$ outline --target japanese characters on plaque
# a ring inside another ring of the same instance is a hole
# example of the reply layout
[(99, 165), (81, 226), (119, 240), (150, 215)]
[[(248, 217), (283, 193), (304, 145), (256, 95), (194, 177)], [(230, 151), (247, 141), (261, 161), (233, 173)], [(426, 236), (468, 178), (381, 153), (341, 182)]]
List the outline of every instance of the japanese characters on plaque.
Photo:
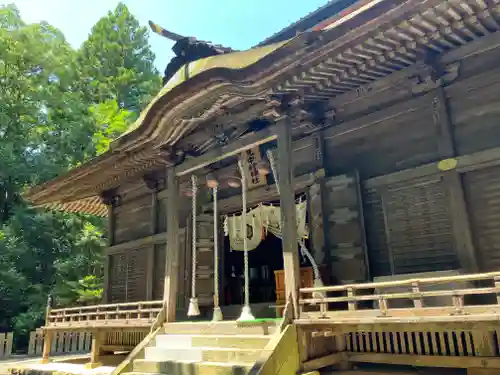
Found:
[(241, 155), (247, 176), (248, 189), (250, 189), (264, 185), (267, 183), (265, 175), (260, 174), (257, 169), (258, 164), (261, 160), (261, 156), (259, 147), (258, 146), (251, 149), (244, 151)]

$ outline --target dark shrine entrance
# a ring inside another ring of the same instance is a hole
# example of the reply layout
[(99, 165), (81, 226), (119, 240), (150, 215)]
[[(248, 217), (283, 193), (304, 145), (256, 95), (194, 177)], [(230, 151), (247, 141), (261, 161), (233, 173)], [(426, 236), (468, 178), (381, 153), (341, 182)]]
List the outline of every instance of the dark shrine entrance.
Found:
[[(282, 240), (270, 232), (263, 232), (261, 241), (255, 249), (248, 252), (249, 258), (249, 279), (250, 289), (249, 298), (252, 305), (262, 304), (274, 311), (276, 306), (283, 303), (284, 287), (284, 269)], [(221, 270), (224, 274), (221, 297), (221, 306), (241, 306), (244, 302), (244, 251), (231, 249), (229, 236), (224, 236), (222, 241), (223, 251)], [(299, 246), (297, 246), (301, 269), (311, 269), (311, 264), (308, 258), (300, 254)], [(279, 206), (279, 200), (268, 204)], [(305, 245), (309, 249), (309, 240), (305, 240)], [(306, 222), (309, 220), (306, 215)]]
[[(269, 302), (270, 304), (276, 302), (276, 296), (275, 271), (283, 269), (283, 264), (282, 241), (271, 233), (268, 233), (255, 250), (249, 251), (250, 298), (250, 303), (260, 303)], [(224, 242), (224, 278), (226, 282), (224, 289), (224, 305), (242, 305), (244, 297), (244, 251), (231, 251), (229, 237), (225, 237)]]

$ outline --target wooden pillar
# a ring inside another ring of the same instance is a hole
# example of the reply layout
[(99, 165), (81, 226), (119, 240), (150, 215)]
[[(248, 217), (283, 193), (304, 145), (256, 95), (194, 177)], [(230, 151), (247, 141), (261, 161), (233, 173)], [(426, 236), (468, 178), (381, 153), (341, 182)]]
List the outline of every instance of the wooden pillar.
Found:
[(151, 205), (150, 230), (150, 234), (153, 235), (158, 233), (158, 185), (157, 183), (152, 187), (151, 192)]
[(108, 242), (108, 246), (113, 246), (115, 242), (115, 223), (114, 210), (114, 206), (111, 202), (108, 205), (108, 215), (107, 230)]
[(45, 364), (49, 363), (49, 357), (52, 345), (53, 335), (53, 331), (49, 330), (46, 330), (45, 332), (43, 344), (43, 349), (41, 363)]
[[(53, 332), (49, 330), (44, 330), (44, 336), (43, 347), (42, 358), (41, 363), (44, 364), (49, 362), (49, 357), (51, 349), (53, 338)], [(49, 293), (47, 300), (45, 315), (45, 327), (49, 326), (50, 320), (50, 315), (53, 304), (53, 297)]]
[(452, 222), (452, 230), (455, 246), (457, 251), (461, 269), (467, 272), (473, 273), (478, 271), (478, 264), (472, 238), (466, 201), (462, 182), (460, 174), (456, 170), (444, 171), (443, 179), (447, 189), (450, 208), (450, 214)]
[[(114, 246), (115, 242), (115, 222), (114, 211), (115, 203), (114, 194), (116, 193), (115, 189), (110, 191), (107, 191), (102, 194), (102, 201), (107, 207), (107, 231), (108, 247)], [(110, 299), (110, 295), (109, 291), (110, 287), (110, 281), (109, 277), (110, 271), (110, 254), (105, 253), (104, 265), (103, 284), (103, 292), (102, 299), (103, 303), (109, 303)]]
[(147, 257), (146, 262), (146, 267), (147, 271), (146, 278), (146, 300), (153, 300), (154, 279), (154, 275), (155, 249), (155, 245), (151, 244), (147, 249), (146, 256)]
[[(153, 300), (154, 278), (154, 267), (155, 245), (153, 244), (148, 247), (146, 257), (147, 257), (146, 264), (147, 273), (146, 274), (146, 300)], [(158, 234), (158, 185), (159, 184), (155, 183), (151, 190), (151, 206), (150, 229), (150, 234), (153, 235)]]
[(167, 169), (167, 206), (166, 210), (167, 232), (167, 236), (165, 268), (164, 297), (164, 301), (167, 305), (166, 318), (167, 323), (175, 321), (176, 313), (176, 305), (178, 284), (179, 246), (179, 209), (178, 205), (179, 197), (179, 187), (178, 178), (176, 177), (174, 168), (171, 167)]
[[(331, 276), (331, 266), (330, 247), (328, 244), (328, 235), (327, 231), (328, 225), (328, 221), (326, 216), (325, 187), (325, 178), (326, 174), (325, 170), (324, 155), (325, 149), (322, 134), (323, 133), (319, 132), (311, 137), (312, 147), (315, 151), (315, 162), (314, 183), (309, 187), (307, 201), (308, 199), (308, 212), (311, 231), (310, 234), (310, 242), (312, 249), (312, 256), (319, 266), (328, 267), (327, 274)], [(322, 281), (329, 284), (330, 279)]]
[(103, 288), (102, 301), (104, 304), (109, 303), (110, 297), (109, 291), (110, 277), (110, 255), (106, 252), (104, 258), (104, 263)]
[(449, 107), (443, 87), (438, 87), (435, 91), (434, 96), (432, 99), (432, 110), (434, 122), (437, 128), (437, 141), (438, 151), (441, 158), (453, 158), (456, 154), (451, 120), (449, 114)]
[(90, 357), (90, 362), (84, 365), (88, 369), (93, 369), (102, 366), (100, 362), (100, 357), (102, 349), (106, 335), (106, 332), (98, 331), (94, 331), (92, 335), (92, 343)]
[[(443, 171), (443, 179), (448, 195), (453, 236), (459, 262), (462, 269), (468, 272), (478, 272), (478, 267), (477, 260), (473, 243), (467, 207), (463, 185), (460, 174), (455, 168), (446, 168)], [(456, 155), (456, 150), (453, 132), (453, 125), (450, 118), (449, 107), (443, 87), (438, 87), (435, 91), (432, 101), (432, 107), (434, 122), (437, 128), (437, 143), (439, 154), (442, 159), (453, 159)]]
[(293, 179), (292, 146), (291, 132), (292, 128), (292, 123), (289, 117), (284, 117), (277, 123), (278, 147), (277, 151), (278, 159), (278, 172), (280, 195), (280, 201), (282, 220), (282, 236), (285, 282), (286, 298), (288, 299), (291, 294), (294, 308), (294, 318), (298, 318), (299, 313), (298, 304), (298, 290), (300, 286), (300, 276), (298, 246), (297, 237), (295, 198)]

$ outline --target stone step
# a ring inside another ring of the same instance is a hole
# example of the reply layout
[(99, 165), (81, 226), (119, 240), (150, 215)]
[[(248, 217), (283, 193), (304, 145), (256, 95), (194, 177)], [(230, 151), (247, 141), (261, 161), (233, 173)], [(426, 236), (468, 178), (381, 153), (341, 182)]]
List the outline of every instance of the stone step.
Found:
[(192, 348), (188, 349), (184, 348), (168, 348), (146, 347), (145, 350), (144, 358), (149, 361), (161, 362), (170, 361), (185, 361), (200, 362), (204, 361), (203, 356), (203, 351), (199, 348)]
[(199, 348), (181, 349), (153, 347), (149, 347), (145, 349), (145, 359), (152, 361), (184, 361), (207, 362), (236, 363), (254, 363), (259, 357), (263, 350), (226, 348)]
[(190, 335), (168, 334), (161, 334), (156, 336), (155, 346), (162, 348), (170, 348), (177, 349), (197, 347), (225, 348), (248, 349), (263, 349), (268, 343), (270, 339), (270, 336), (262, 335)]
[(276, 332), (279, 328), (280, 321), (272, 321), (252, 324), (250, 325), (240, 325), (236, 321), (214, 322), (189, 322), (167, 323), (164, 326), (164, 333), (169, 334), (185, 334), (208, 335), (271, 335)]
[(134, 360), (134, 373), (139, 373), (156, 374), (160, 373), (164, 375), (190, 375), (194, 374), (199, 375), (247, 375), (253, 365), (248, 363), (228, 363), (206, 362), (201, 363), (185, 361), (162, 361)]
[(155, 346), (168, 349), (183, 349), (190, 348), (194, 347), (193, 342), (193, 337), (190, 335), (165, 334), (164, 334), (158, 334), (155, 338)]

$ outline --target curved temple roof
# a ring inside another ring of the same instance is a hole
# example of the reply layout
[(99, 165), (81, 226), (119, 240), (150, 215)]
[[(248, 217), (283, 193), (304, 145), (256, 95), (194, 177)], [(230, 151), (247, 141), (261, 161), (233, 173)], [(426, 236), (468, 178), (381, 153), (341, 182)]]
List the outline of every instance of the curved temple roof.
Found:
[(233, 52), (200, 59), (183, 66), (176, 73), (165, 85), (156, 96), (142, 112), (140, 116), (121, 137), (141, 127), (144, 122), (146, 115), (158, 101), (174, 88), (180, 85), (184, 82), (204, 72), (214, 69), (222, 69), (239, 70), (248, 67), (286, 44), (289, 40), (251, 49), (246, 51), (238, 52)]
[[(245, 51), (235, 52), (203, 58), (183, 66), (178, 71), (164, 86), (156, 96), (141, 113), (138, 119), (118, 138), (112, 142), (110, 150), (69, 172), (78, 178), (78, 172), (82, 171), (113, 157), (114, 151), (129, 136), (136, 132), (141, 133), (141, 128), (151, 124), (147, 119), (148, 114), (153, 111), (162, 99), (175, 88), (179, 87), (200, 74), (215, 69), (221, 69), (237, 71), (246, 68), (272, 53), (289, 42), (289, 40), (255, 48)], [(51, 194), (51, 187), (67, 180), (68, 176), (64, 175), (42, 185), (34, 187), (26, 194), (26, 198), (36, 205), (52, 209), (70, 212), (82, 212), (103, 217), (107, 215), (107, 208), (96, 195), (85, 197), (79, 197), (75, 200), (60, 200)]]
[(74, 206), (77, 211), (96, 212), (94, 197), (102, 191), (116, 186), (122, 180), (161, 166), (167, 163), (161, 156), (161, 146), (172, 146), (208, 119), (221, 115), (220, 108), (239, 100), (263, 100), (267, 95), (275, 93), (300, 92), (306, 100), (327, 100), (337, 96), (355, 97), (357, 88), (370, 86), (379, 80), (403, 69), (417, 65), (423, 46), (452, 62), (453, 50), (500, 31), (500, 0), (492, 0), (492, 4), (477, 0), (360, 0), (338, 17), (330, 19), (321, 27), (322, 31), (301, 34), (287, 41), (244, 51), (209, 57), (190, 63), (175, 74), (130, 129), (113, 143), (109, 151), (60, 177), (32, 189), (27, 196), (34, 204), (58, 208), (77, 200), (83, 203), (81, 209)]

